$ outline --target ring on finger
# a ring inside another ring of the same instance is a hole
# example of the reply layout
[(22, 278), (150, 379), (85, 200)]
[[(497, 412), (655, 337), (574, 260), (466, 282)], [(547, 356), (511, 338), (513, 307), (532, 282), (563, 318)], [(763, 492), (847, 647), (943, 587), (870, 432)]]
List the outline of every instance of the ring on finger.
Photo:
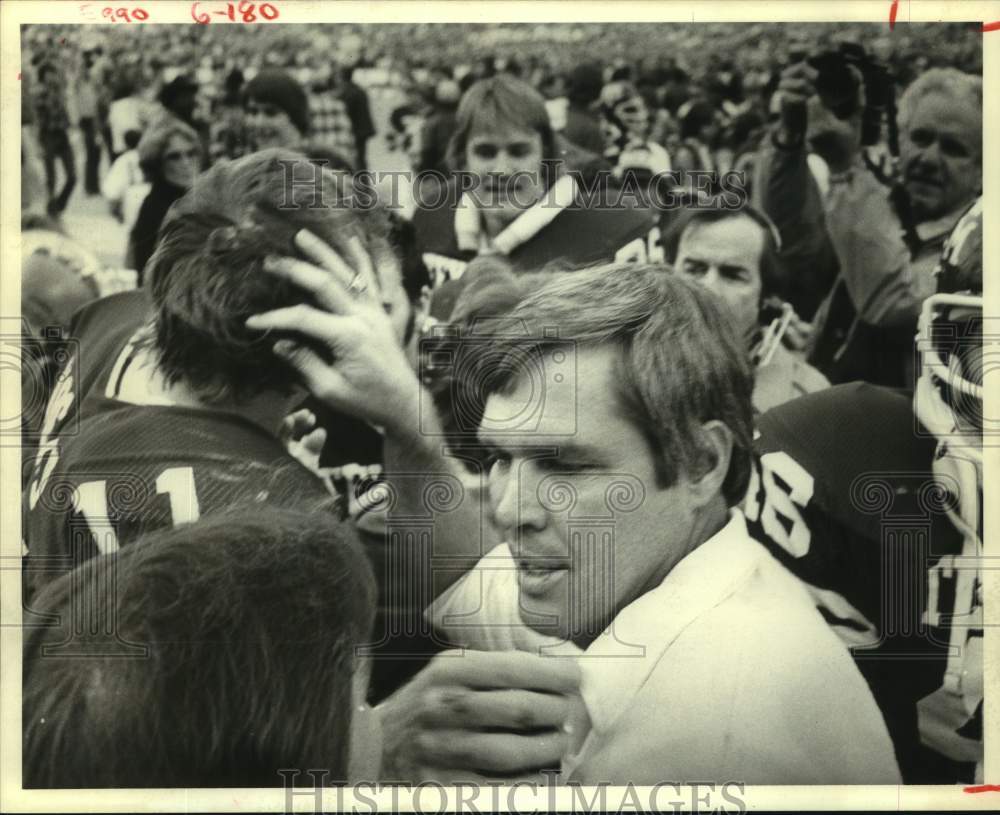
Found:
[(367, 285), (361, 282), (362, 275), (356, 272), (348, 288), (352, 292), (358, 294), (364, 294), (367, 290)]

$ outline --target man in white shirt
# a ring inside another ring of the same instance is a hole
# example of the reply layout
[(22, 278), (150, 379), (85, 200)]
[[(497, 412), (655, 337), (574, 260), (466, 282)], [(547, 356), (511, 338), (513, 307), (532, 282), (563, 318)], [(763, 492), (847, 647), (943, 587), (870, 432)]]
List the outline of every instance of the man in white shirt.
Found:
[[(387, 770), (408, 778), (519, 777), (561, 764), (564, 779), (586, 782), (733, 781), (763, 784), (899, 783), (898, 767), (882, 717), (861, 674), (795, 579), (748, 535), (737, 507), (747, 489), (751, 460), (751, 372), (745, 349), (714, 295), (660, 266), (608, 266), (557, 276), (520, 302), (509, 317), (520, 330), (497, 332), (479, 437), (491, 450), (486, 513), (504, 539), (430, 609), (436, 626), (465, 647), (533, 651), (542, 662), (578, 664), (586, 724), (566, 704), (557, 708), (573, 737), (561, 740), (556, 713), (526, 702), (531, 692), (551, 687), (532, 678), (521, 684), (513, 667), (489, 676), (477, 651), (441, 657), (381, 707)], [(361, 332), (360, 310), (345, 293), (316, 294), (341, 316), (277, 312), (266, 324), (274, 329), (295, 330), (338, 349), (337, 375), (316, 354), (298, 350), (289, 357), (319, 398), (356, 402), (359, 379), (351, 331)], [(368, 384), (370, 409), (396, 412), (405, 391), (373, 400)], [(379, 417), (389, 436), (405, 432), (405, 420), (385, 414)], [(400, 364), (379, 382), (404, 379)], [(563, 675), (562, 700), (573, 678)], [(365, 326), (370, 346), (379, 332)]]
[(565, 340), (540, 343), (542, 386), (525, 366), (499, 378), (487, 402), (480, 438), (493, 449), (488, 495), (493, 519), (507, 539), (437, 602), (431, 616), (452, 640), (476, 649), (519, 649), (580, 657), (581, 692), (591, 722), (579, 752), (563, 760), (564, 775), (584, 783), (713, 780), (765, 784), (899, 783), (898, 771), (884, 722), (862, 677), (797, 580), (749, 535), (737, 506), (746, 488), (751, 432), (749, 401), (751, 378), (739, 340), (714, 303), (696, 288), (652, 269), (569, 275), (528, 297), (511, 316), (533, 329), (556, 326)]

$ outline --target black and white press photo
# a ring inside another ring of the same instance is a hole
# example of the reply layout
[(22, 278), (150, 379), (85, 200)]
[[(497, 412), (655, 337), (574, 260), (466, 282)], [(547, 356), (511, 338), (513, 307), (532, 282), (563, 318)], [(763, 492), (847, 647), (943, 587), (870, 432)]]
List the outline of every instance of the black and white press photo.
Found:
[(365, 810), (408, 806), (465, 812), (449, 791), (471, 790), (482, 808), (519, 810), (518, 789), (543, 809), (616, 808), (626, 787), (639, 811), (706, 807), (745, 812), (755, 787), (802, 788), (800, 800), (826, 806), (839, 787), (883, 787), (892, 809), (913, 786), (941, 787), (951, 803), (982, 803), (988, 794), (990, 635), (989, 503), (984, 481), (1000, 426), (986, 392), (997, 375), (996, 301), (984, 299), (985, 169), (989, 18), (941, 21), (917, 4), (873, 3), (869, 21), (753, 18), (757, 11), (672, 15), (670, 2), (613, 19), (559, 2), (536, 23), (491, 4), (467, 8), (373, 3), (367, 12), (327, 4), (222, 2), (114, 4), (9, 4), (4, 19), (4, 490), (4, 691), (16, 726), (3, 743), (22, 758), (6, 782), (22, 807), (48, 800), (81, 807), (100, 791), (188, 791), (209, 810), (266, 789), (272, 806)]

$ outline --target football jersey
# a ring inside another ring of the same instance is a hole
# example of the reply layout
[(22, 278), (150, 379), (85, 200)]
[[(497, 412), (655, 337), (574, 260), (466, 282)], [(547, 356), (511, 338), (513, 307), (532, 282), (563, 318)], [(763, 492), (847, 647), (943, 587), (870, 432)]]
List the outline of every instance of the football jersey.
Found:
[(319, 458), (320, 471), (345, 502), (347, 515), (355, 519), (378, 506), (382, 493), (372, 491), (373, 487), (383, 481), (383, 437), (376, 429), (363, 420), (332, 410), (314, 399), (309, 399), (305, 406), (313, 412), (317, 419), (317, 426), (327, 430), (327, 439)]
[(152, 306), (148, 292), (143, 288), (104, 297), (89, 304), (75, 314), (70, 327), (70, 334), (74, 341), (75, 364), (74, 401), (61, 423), (76, 423), (105, 408), (102, 400), (112, 398), (119, 384), (118, 380), (126, 368), (126, 360), (120, 358), (121, 352), (147, 323)]
[(112, 552), (150, 531), (195, 521), (201, 517), (243, 505), (267, 504), (313, 508), (331, 503), (331, 497), (319, 478), (288, 454), (278, 439), (241, 416), (203, 409), (171, 406), (138, 406), (121, 403), (81, 422), (78, 434), (58, 441), (36, 467), (25, 495), (25, 582), (29, 592), (97, 554)]
[[(511, 238), (503, 244), (502, 253), (516, 271), (531, 272), (540, 271), (554, 263), (571, 268), (605, 262), (662, 260), (663, 254), (659, 229), (652, 211), (639, 205), (635, 196), (621, 195), (621, 206), (602, 205), (602, 195), (614, 204), (618, 197), (614, 190), (593, 192), (593, 206), (586, 202), (587, 193), (571, 189), (563, 196), (544, 197), (539, 203), (523, 212), (505, 231)], [(469, 262), (481, 251), (460, 236), (464, 208), (454, 184), (450, 184), (442, 195), (445, 200), (442, 206), (417, 209), (413, 220), (418, 248), (435, 287), (461, 277)]]
[[(982, 675), (981, 610), (963, 606), (961, 598), (975, 595), (961, 587), (975, 577), (970, 569), (959, 566), (964, 539), (946, 515), (946, 507), (956, 499), (931, 469), (938, 442), (915, 422), (912, 400), (901, 393), (863, 383), (850, 383), (807, 395), (777, 407), (758, 418), (757, 457), (744, 508), (751, 534), (765, 544), (775, 557), (807, 584), (821, 613), (846, 643), (874, 693), (896, 747), (901, 770), (907, 783), (952, 783), (972, 780), (976, 761), (982, 760), (982, 708), (974, 677)], [(933, 745), (920, 741), (928, 723), (918, 720), (918, 705), (947, 686), (946, 670), (950, 653), (965, 660), (970, 688), (949, 688), (946, 723), (934, 723), (940, 736)]]

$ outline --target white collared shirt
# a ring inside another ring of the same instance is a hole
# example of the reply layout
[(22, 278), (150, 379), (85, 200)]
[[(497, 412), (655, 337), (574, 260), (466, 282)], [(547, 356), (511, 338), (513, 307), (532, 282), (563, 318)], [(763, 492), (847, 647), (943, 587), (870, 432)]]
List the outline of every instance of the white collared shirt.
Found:
[(660, 584), (625, 607), (606, 630), (583, 653), (573, 644), (539, 634), (520, 623), (516, 568), (507, 544), (497, 547), (428, 610), (435, 627), (465, 646), (489, 650), (519, 649), (578, 656), (582, 675), (581, 691), (592, 725), (580, 752), (564, 761), (563, 774), (574, 781), (649, 784), (665, 781), (734, 781), (754, 784), (894, 784), (900, 781), (893, 748), (880, 711), (847, 650), (821, 617), (801, 583), (748, 535), (742, 514), (733, 510), (727, 526), (680, 561)]

